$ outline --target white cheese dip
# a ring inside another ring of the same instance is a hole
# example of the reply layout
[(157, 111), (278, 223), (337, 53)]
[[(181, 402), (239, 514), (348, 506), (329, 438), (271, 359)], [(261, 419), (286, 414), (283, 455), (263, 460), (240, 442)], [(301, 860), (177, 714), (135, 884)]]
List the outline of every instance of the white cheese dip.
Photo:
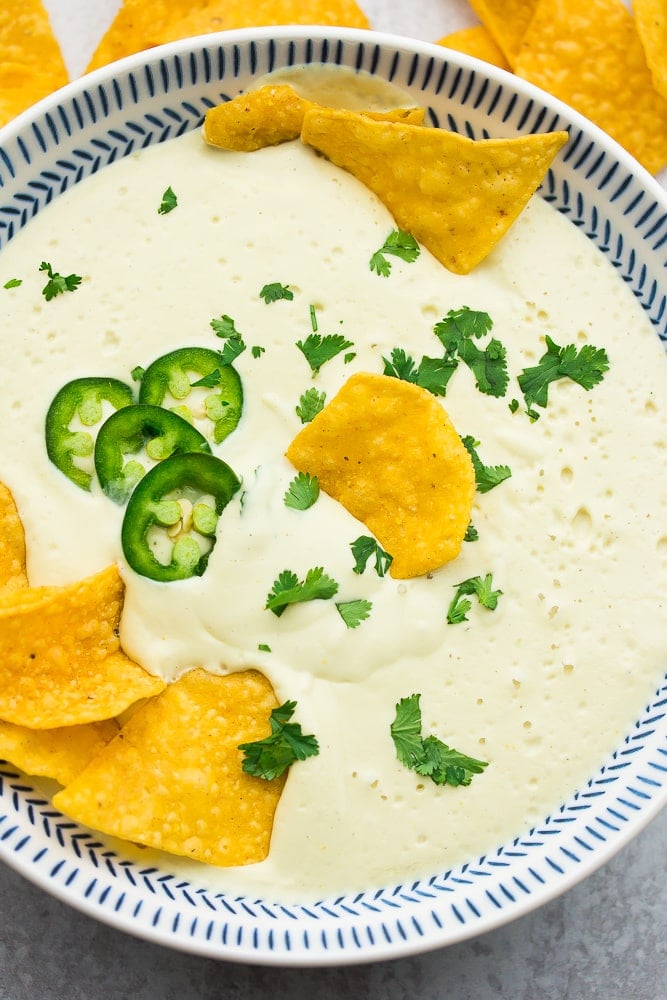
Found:
[[(607, 262), (568, 221), (537, 197), (488, 259), (467, 277), (449, 274), (425, 250), (412, 265), (393, 257), (388, 279), (371, 272), (368, 262), (395, 225), (383, 206), (354, 179), (296, 143), (247, 155), (211, 150), (194, 133), (125, 159), (61, 196), (14, 239), (0, 257), (0, 284), (20, 276), (22, 286), (3, 291), (0, 476), (13, 491), (26, 528), (31, 584), (71, 582), (118, 560), (127, 586), (121, 639), (127, 653), (168, 680), (197, 665), (218, 673), (256, 666), (270, 678), (279, 700), (297, 700), (296, 721), (320, 740), (320, 755), (293, 766), (278, 808), (269, 859), (241, 869), (213, 870), (169, 859), (164, 863), (221, 888), (287, 900), (311, 899), (435, 873), (494, 849), (551, 813), (599, 768), (652, 696), (663, 673), (667, 623), (667, 386), (663, 350), (635, 300)], [(349, 544), (368, 530), (325, 494), (305, 513), (287, 509), (282, 499), (295, 472), (283, 454), (302, 425), (294, 409), (309, 386), (333, 395), (353, 371), (382, 372), (382, 359), (401, 346), (418, 359), (443, 353), (432, 328), (447, 312), (465, 305), (491, 314), (494, 334), (507, 348), (510, 387), (502, 400), (480, 394), (463, 363), (450, 380), (444, 404), (460, 435), (471, 434), (486, 465), (509, 464), (512, 477), (475, 501), (472, 520), (480, 540), (464, 544), (460, 558), (426, 578), (401, 581), (355, 572)], [(249, 348), (234, 362), (244, 386), (244, 415), (233, 434), (213, 450), (243, 478), (243, 488), (220, 517), (217, 543), (203, 577), (163, 585), (136, 576), (123, 561), (119, 541), (122, 510), (97, 491), (89, 495), (73, 486), (46, 458), (43, 423), (55, 391), (75, 376), (107, 375), (130, 381), (129, 371), (185, 344), (220, 348), (209, 321), (224, 314), (231, 316)], [(398, 699), (420, 692), (424, 732), (490, 764), (467, 788), (438, 787), (399, 764), (389, 731)], [(611, 366), (602, 383), (590, 392), (565, 379), (549, 386), (549, 405), (534, 423), (507, 403), (520, 395), (515, 376), (544, 353), (547, 333), (558, 343), (605, 347)], [(364, 597), (373, 604), (369, 620), (347, 629), (332, 600), (295, 605), (278, 618), (264, 607), (278, 573), (291, 568), (299, 577), (319, 565), (339, 583), (338, 602)], [(502, 595), (494, 613), (474, 605), (463, 624), (447, 625), (446, 613), (459, 581), (489, 572)], [(314, 378), (296, 343), (310, 334), (313, 304), (320, 334), (343, 333), (357, 354), (347, 365), (341, 353)], [(83, 275), (79, 290), (44, 301), (42, 259), (58, 271)], [(265, 304), (258, 291), (272, 281), (288, 285), (295, 298)], [(156, 211), (169, 185), (179, 204), (168, 216)]]

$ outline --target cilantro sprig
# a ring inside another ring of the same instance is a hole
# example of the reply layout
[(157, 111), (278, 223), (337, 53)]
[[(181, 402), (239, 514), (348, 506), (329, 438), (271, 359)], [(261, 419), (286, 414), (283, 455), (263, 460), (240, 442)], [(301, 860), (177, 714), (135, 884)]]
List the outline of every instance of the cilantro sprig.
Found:
[(309, 509), (317, 501), (320, 492), (319, 483), (317, 476), (311, 476), (307, 473), (299, 472), (296, 477), (292, 480), (284, 496), (284, 503), (286, 507), (295, 510), (303, 511)]
[(502, 590), (493, 590), (492, 574), (488, 573), (484, 577), (476, 576), (467, 579), (456, 585), (455, 595), (450, 604), (447, 614), (447, 624), (458, 624), (468, 620), (467, 613), (471, 610), (472, 604), (468, 597), (475, 596), (482, 607), (492, 611), (497, 608), (498, 600), (502, 594)]
[(297, 341), (296, 345), (308, 362), (315, 377), (322, 366), (336, 356), (354, 345), (341, 334), (331, 334), (323, 336), (318, 333), (310, 333), (304, 341)]
[(293, 763), (319, 754), (319, 745), (315, 736), (304, 734), (300, 724), (291, 722), (296, 706), (296, 701), (287, 701), (277, 708), (273, 709), (269, 719), (271, 734), (261, 740), (240, 744), (237, 748), (243, 752), (242, 770), (246, 773), (269, 781), (281, 776)]
[(318, 413), (323, 409), (326, 398), (326, 393), (313, 387), (305, 391), (301, 396), (295, 410), (297, 415), (303, 424), (311, 422)]
[(469, 786), (474, 775), (482, 773), (489, 763), (471, 757), (449, 746), (433, 735), (422, 738), (422, 718), (420, 704), (420, 694), (414, 694), (401, 700), (396, 704), (395, 717), (390, 729), (398, 760), (405, 766), (419, 774), (430, 778), (436, 785)]
[(489, 466), (482, 462), (476, 450), (480, 443), (471, 436), (467, 435), (461, 439), (464, 446), (470, 455), (475, 475), (476, 487), (477, 492), (483, 494), (488, 492), (512, 476), (511, 469), (506, 465)]
[(48, 262), (42, 261), (39, 267), (39, 272), (46, 272), (48, 280), (42, 291), (47, 302), (50, 301), (58, 295), (68, 292), (73, 292), (77, 290), (82, 280), (81, 276), (74, 274), (70, 274), (65, 276), (53, 270), (52, 265)]
[(476, 387), (484, 394), (500, 398), (505, 395), (509, 379), (506, 360), (506, 350), (503, 344), (495, 338), (490, 339), (485, 347), (479, 347), (475, 342), (489, 333), (493, 325), (491, 317), (486, 313), (464, 306), (458, 309), (449, 311), (445, 317), (434, 326), (434, 332), (445, 348), (445, 358), (456, 367), (460, 359), (470, 370), (475, 378)]
[(579, 351), (574, 344), (559, 346), (547, 334), (546, 339), (547, 350), (536, 366), (526, 368), (518, 377), (519, 386), (523, 394), (528, 413), (535, 420), (538, 415), (533, 409), (534, 404), (545, 409), (548, 403), (548, 387), (553, 381), (567, 377), (588, 391), (600, 383), (609, 368), (609, 360), (605, 349), (583, 344)]
[(237, 357), (246, 350), (246, 345), (241, 334), (236, 327), (234, 319), (227, 314), (223, 314), (218, 318), (214, 318), (210, 320), (210, 325), (217, 337), (225, 340), (225, 344), (220, 354), (220, 364), (224, 366), (232, 364)]
[(272, 611), (276, 616), (280, 617), (288, 606), (297, 603), (305, 602), (317, 599), (326, 600), (334, 596), (338, 590), (338, 583), (326, 574), (322, 567), (316, 567), (307, 571), (304, 581), (299, 581), (297, 574), (288, 569), (282, 571), (274, 583), (272, 589), (267, 597), (265, 608)]
[(378, 542), (372, 536), (359, 536), (350, 546), (355, 562), (353, 572), (359, 575), (365, 571), (369, 559), (374, 558), (375, 571), (379, 577), (383, 577), (388, 570), (393, 560), (392, 556), (382, 549)]
[(388, 277), (392, 266), (391, 261), (387, 260), (386, 255), (393, 255), (408, 263), (412, 263), (419, 257), (420, 247), (416, 240), (408, 232), (398, 229), (391, 232), (380, 249), (371, 256), (369, 263), (370, 270), (384, 277)]
[(383, 374), (410, 382), (426, 389), (437, 396), (444, 396), (450, 379), (457, 367), (457, 362), (446, 357), (434, 358), (423, 356), (418, 366), (412, 357), (401, 348), (394, 348), (391, 353), (391, 361), (383, 357), (384, 369)]

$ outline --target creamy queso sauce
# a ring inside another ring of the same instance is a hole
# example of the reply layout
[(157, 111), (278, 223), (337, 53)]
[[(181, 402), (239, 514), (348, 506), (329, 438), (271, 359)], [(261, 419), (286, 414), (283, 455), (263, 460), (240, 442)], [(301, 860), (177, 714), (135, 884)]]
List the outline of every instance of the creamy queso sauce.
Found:
[[(667, 577), (667, 386), (662, 348), (631, 294), (583, 234), (536, 197), (499, 247), (468, 277), (449, 274), (425, 250), (413, 265), (394, 258), (388, 279), (370, 272), (368, 261), (395, 225), (386, 211), (358, 182), (297, 143), (246, 155), (211, 150), (195, 133), (125, 159), (66, 193), (17, 236), (0, 258), (0, 283), (21, 276), (22, 286), (2, 292), (2, 338), (0, 478), (13, 490), (26, 527), (31, 584), (63, 584), (119, 561), (127, 587), (121, 639), (127, 653), (168, 680), (200, 664), (215, 673), (257, 666), (271, 679), (279, 700), (297, 700), (296, 720), (320, 741), (321, 755), (293, 766), (279, 804), (269, 859), (249, 868), (216, 870), (170, 858), (167, 866), (222, 888), (287, 900), (311, 899), (430, 874), (490, 851), (542, 820), (594, 774), (653, 695), (664, 669)], [(441, 353), (432, 326), (450, 310), (464, 305), (490, 313), (513, 379), (503, 400), (480, 394), (463, 364), (450, 381), (444, 404), (460, 434), (472, 434), (484, 463), (510, 465), (512, 478), (476, 500), (472, 519), (480, 540), (464, 544), (461, 557), (426, 578), (402, 581), (354, 572), (349, 543), (368, 530), (325, 494), (305, 513), (286, 509), (282, 498), (295, 473), (283, 453), (302, 425), (294, 410), (301, 394), (312, 385), (332, 396), (354, 370), (382, 371), (382, 357), (399, 345), (418, 358)], [(243, 479), (243, 504), (238, 494), (220, 518), (217, 542), (204, 577), (163, 585), (138, 577), (124, 564), (118, 542), (123, 511), (98, 492), (82, 493), (47, 461), (43, 432), (45, 410), (57, 390), (73, 377), (104, 374), (128, 381), (130, 370), (182, 345), (221, 346), (208, 325), (223, 313), (233, 317), (249, 348), (234, 363), (244, 383), (244, 410), (240, 426), (215, 450)], [(467, 788), (438, 787), (398, 763), (389, 730), (398, 699), (421, 692), (424, 731), (490, 764)], [(520, 394), (514, 376), (541, 357), (546, 333), (558, 343), (606, 347), (612, 368), (591, 393), (565, 380), (550, 385), (548, 407), (535, 424), (507, 404)], [(336, 600), (369, 599), (372, 615), (356, 629), (347, 629), (331, 601), (295, 605), (278, 618), (263, 607), (274, 580), (287, 567), (302, 576), (317, 565), (340, 582)], [(320, 333), (342, 333), (355, 344), (353, 362), (339, 355), (314, 378), (295, 342), (311, 333), (310, 306), (315, 304)], [(445, 624), (456, 583), (489, 571), (502, 594), (495, 613), (473, 605), (467, 624)], [(79, 290), (45, 303), (40, 261), (84, 276)], [(290, 285), (295, 299), (265, 305), (258, 290), (274, 280)], [(179, 208), (162, 217), (156, 210), (167, 185), (177, 193)]]

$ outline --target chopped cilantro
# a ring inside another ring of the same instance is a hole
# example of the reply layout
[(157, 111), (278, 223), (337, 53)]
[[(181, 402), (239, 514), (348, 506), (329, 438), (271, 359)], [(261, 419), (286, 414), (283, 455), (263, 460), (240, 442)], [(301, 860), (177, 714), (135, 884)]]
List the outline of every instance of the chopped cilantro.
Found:
[(344, 363), (347, 364), (351, 362), (357, 356), (355, 352), (349, 352), (344, 355)]
[(326, 397), (326, 392), (321, 392), (314, 388), (310, 388), (301, 395), (299, 402), (295, 409), (297, 415), (304, 424), (310, 422), (323, 409)]
[(398, 760), (407, 767), (421, 775), (428, 777), (437, 785), (447, 784), (454, 787), (470, 785), (474, 775), (482, 773), (489, 763), (468, 756), (450, 747), (435, 736), (422, 737), (422, 719), (419, 694), (414, 694), (397, 702), (395, 717), (390, 729)]
[(321, 567), (316, 567), (307, 571), (305, 579), (300, 582), (296, 574), (290, 570), (285, 570), (281, 572), (273, 585), (272, 591), (268, 595), (265, 608), (272, 611), (277, 617), (281, 616), (288, 605), (318, 599), (325, 600), (334, 596), (338, 590), (338, 584), (333, 579), (326, 575)]
[(533, 403), (543, 408), (548, 404), (548, 385), (559, 378), (569, 378), (588, 391), (600, 383), (609, 367), (609, 360), (605, 350), (591, 345), (584, 345), (578, 352), (574, 343), (560, 348), (547, 334), (546, 339), (547, 351), (540, 359), (538, 365), (527, 368), (518, 377), (518, 382), (526, 403), (530, 416)]
[(464, 542), (474, 542), (479, 540), (479, 535), (478, 531), (472, 523), (470, 522), (466, 530), (464, 537)]
[(519, 401), (515, 398), (509, 402), (508, 407), (511, 413), (516, 413), (519, 407)]
[(258, 646), (258, 650), (260, 651), (267, 652), (271, 652), (271, 648), (268, 644), (264, 643), (259, 643)]
[(472, 436), (467, 435), (461, 439), (471, 458), (475, 474), (476, 488), (478, 493), (485, 494), (502, 482), (511, 477), (511, 470), (507, 465), (487, 466), (479, 459), (476, 449), (480, 442), (474, 440)]
[(467, 597), (476, 596), (480, 605), (489, 610), (496, 610), (498, 599), (502, 594), (502, 590), (492, 590), (492, 573), (487, 573), (484, 578), (476, 576), (463, 581), (456, 586), (456, 593), (450, 604), (447, 614), (447, 624), (456, 624), (468, 621), (467, 614), (473, 603)]
[(299, 472), (296, 477), (292, 480), (284, 496), (284, 503), (286, 507), (296, 510), (302, 511), (311, 507), (317, 500), (319, 496), (319, 483), (316, 476), (311, 476), (307, 473)]
[(413, 358), (407, 354), (402, 348), (394, 348), (391, 354), (391, 362), (383, 357), (385, 375), (405, 380), (426, 389), (437, 396), (444, 396), (449, 381), (458, 364), (446, 357), (440, 358), (432, 358), (424, 356), (417, 368)]
[(229, 316), (224, 314), (218, 319), (215, 318), (210, 321), (210, 325), (217, 337), (225, 340), (226, 342), (220, 354), (220, 362), (222, 366), (232, 364), (235, 359), (246, 349), (246, 345), (241, 334), (237, 329), (235, 325), (235, 321)]
[(372, 603), (364, 599), (358, 599), (346, 602), (336, 603), (336, 607), (347, 628), (353, 629), (358, 627), (362, 621), (366, 620), (369, 616), (372, 608)]
[(18, 287), (22, 285), (22, 279), (17, 278), (13, 278), (5, 282), (3, 286), (4, 289), (10, 289)]
[(74, 274), (64, 276), (56, 272), (54, 272), (50, 263), (42, 261), (38, 270), (46, 272), (49, 280), (42, 290), (42, 293), (47, 301), (51, 301), (55, 297), (68, 291), (72, 292), (76, 291), (82, 280), (81, 276)]
[(257, 359), (265, 352), (265, 348), (263, 346), (255, 345), (251, 347), (251, 353), (253, 358)]
[(178, 199), (170, 185), (163, 193), (161, 202), (158, 210), (158, 214), (164, 215), (169, 213), (178, 206)]
[(509, 380), (506, 361), (506, 349), (499, 340), (492, 338), (484, 348), (479, 348), (473, 341), (486, 335), (492, 329), (493, 323), (488, 313), (472, 310), (465, 305), (459, 309), (449, 311), (444, 319), (435, 325), (434, 332), (445, 348), (447, 360), (456, 367), (459, 359), (466, 364), (474, 375), (479, 392), (496, 397), (501, 397), (505, 394)]
[(290, 722), (296, 707), (296, 702), (289, 701), (271, 711), (269, 720), (271, 728), (271, 735), (261, 740), (238, 745), (238, 749), (244, 752), (242, 770), (250, 775), (268, 780), (278, 777), (294, 762), (304, 760), (319, 753), (319, 745), (315, 735), (303, 735), (300, 724)]
[(260, 291), (259, 296), (264, 299), (265, 303), (269, 304), (279, 300), (293, 300), (294, 295), (287, 285), (276, 282), (264, 285)]
[(323, 364), (327, 362), (343, 351), (354, 346), (352, 342), (348, 341), (340, 334), (334, 334), (322, 336), (316, 333), (312, 333), (303, 341), (298, 341), (296, 345), (308, 362), (314, 375), (318, 373)]
[(386, 259), (386, 254), (396, 256), (408, 263), (412, 263), (419, 257), (420, 247), (414, 237), (402, 230), (393, 230), (389, 235), (381, 248), (372, 255), (369, 264), (370, 270), (381, 276), (388, 277), (391, 271), (391, 262)]
[(237, 329), (233, 318), (226, 314), (222, 314), (219, 319), (213, 318), (210, 322), (210, 326), (218, 337), (225, 339), (232, 337), (240, 337), (241, 335)]
[(141, 366), (137, 365), (132, 369), (130, 374), (133, 381), (141, 381), (145, 373), (145, 369)]
[(316, 306), (312, 303), (309, 308), (310, 317), (312, 332), (317, 333), (318, 331), (318, 325), (316, 311)]
[(370, 536), (360, 536), (354, 541), (350, 545), (355, 562), (354, 573), (361, 574), (364, 572), (369, 559), (374, 556), (375, 562), (375, 571), (379, 577), (383, 577), (388, 570), (394, 558), (383, 550), (375, 539)]
[(214, 370), (197, 380), (191, 383), (192, 387), (216, 388), (221, 385), (222, 379), (222, 373), (220, 368), (215, 368)]

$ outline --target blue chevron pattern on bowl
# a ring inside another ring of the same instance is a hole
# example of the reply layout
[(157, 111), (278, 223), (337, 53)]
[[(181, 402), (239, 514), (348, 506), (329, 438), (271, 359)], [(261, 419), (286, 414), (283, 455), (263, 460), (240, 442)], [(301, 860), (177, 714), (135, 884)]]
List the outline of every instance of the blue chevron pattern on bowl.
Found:
[[(170, 873), (168, 858), (160, 868), (82, 828), (55, 811), (42, 791), (10, 765), (0, 763), (0, 858), (55, 895), (111, 925), (170, 946), (205, 955), (258, 963), (316, 965), (367, 961), (414, 953), (478, 934), (530, 910), (593, 871), (630, 838), (667, 802), (667, 678), (609, 761), (587, 784), (537, 827), (469, 864), (413, 882), (301, 906), (225, 895)], [(542, 196), (570, 219), (606, 255), (633, 292), (661, 339), (667, 343), (667, 201), (658, 186), (617, 146), (573, 112), (520, 81), (466, 57), (411, 40), (363, 32), (293, 28), (231, 33), (176, 43), (130, 59), (82, 79), (21, 116), (0, 134), (0, 248), (56, 196), (96, 171), (146, 145), (163, 142), (199, 126), (207, 108), (236, 95), (255, 77), (283, 66), (318, 63), (343, 65), (379, 75), (412, 92), (427, 107), (430, 123), (476, 138), (567, 128), (572, 138), (542, 187)]]

